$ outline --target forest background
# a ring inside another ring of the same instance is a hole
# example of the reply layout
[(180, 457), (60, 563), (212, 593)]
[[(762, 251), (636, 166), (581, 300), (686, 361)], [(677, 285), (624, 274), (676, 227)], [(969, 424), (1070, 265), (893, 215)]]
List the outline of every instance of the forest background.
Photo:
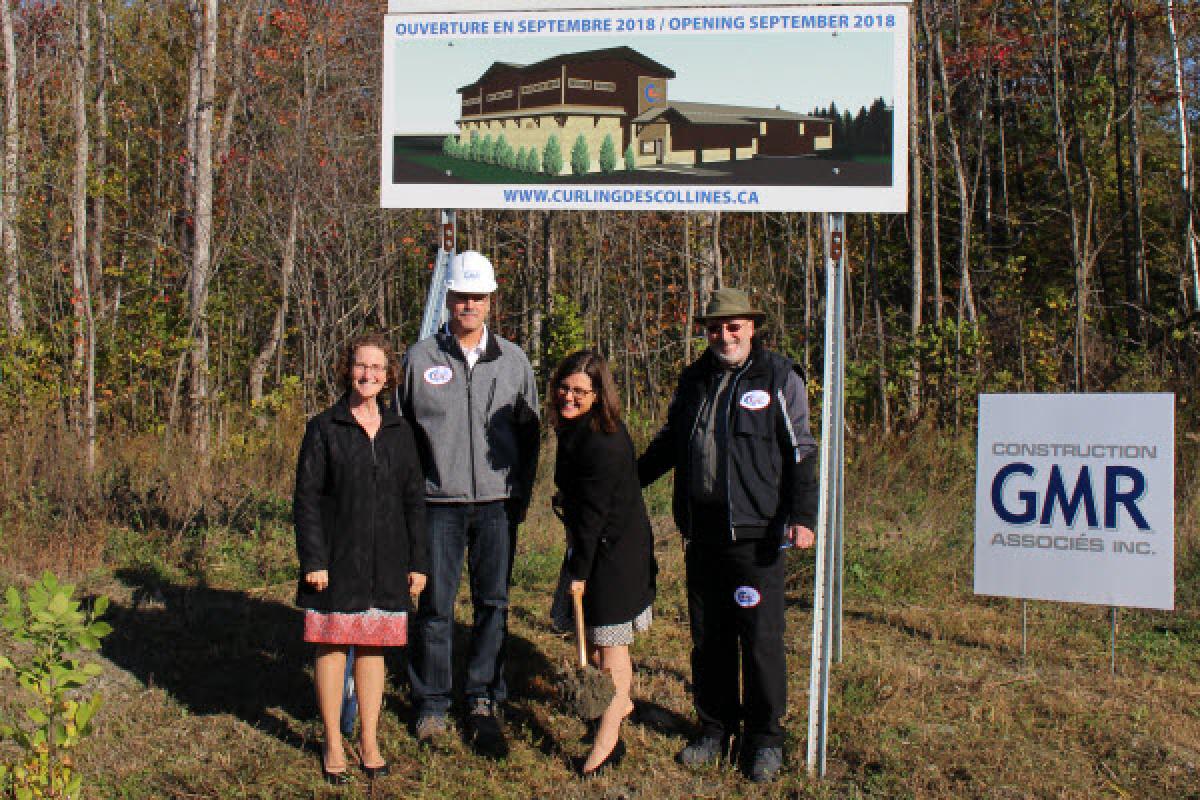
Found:
[[(328, 404), (336, 392), (331, 369), (339, 346), (365, 328), (382, 329), (400, 346), (416, 337), (438, 237), (434, 213), (378, 209), (382, 11), (379, 0), (0, 0), (3, 67), (0, 176), (0, 568), (17, 582), (45, 567), (95, 578), (109, 590), (151, 596), (200, 586), (271, 592), (294, 578), (285, 512), (302, 418)], [(940, 603), (934, 586), (946, 579), (969, 604), (968, 547), (950, 540), (969, 531), (972, 433), (978, 392), (1173, 391), (1177, 399), (1179, 517), (1177, 586), (1183, 624), (1148, 616), (1143, 630), (1175, 637), (1171, 659), (1200, 653), (1200, 549), (1196, 540), (1200, 298), (1192, 175), (1200, 72), (1197, 3), (919, 0), (913, 4), (909, 214), (849, 216), (847, 402), (852, 513), (861, 514), (862, 541), (848, 559), (850, 597)], [(611, 357), (635, 434), (653, 430), (681, 366), (701, 352), (692, 322), (715, 287), (746, 287), (767, 312), (768, 341), (804, 366), (819, 410), (824, 306), (820, 214), (461, 211), (459, 245), (491, 256), (501, 281), (491, 324), (528, 351), (542, 381), (563, 354), (593, 344)], [(929, 560), (891, 564), (870, 549), (923, 526)], [(855, 787), (880, 773), (913, 789), (914, 773), (893, 764), (881, 773), (848, 759)], [(934, 794), (967, 780), (949, 775)]]

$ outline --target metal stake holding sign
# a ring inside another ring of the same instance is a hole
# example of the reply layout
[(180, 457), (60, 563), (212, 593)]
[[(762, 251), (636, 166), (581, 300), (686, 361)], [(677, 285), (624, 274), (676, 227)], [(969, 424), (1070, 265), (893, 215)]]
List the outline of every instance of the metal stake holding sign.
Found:
[(807, 767), (809, 774), (824, 778), (826, 771), (829, 676), (831, 661), (835, 648), (840, 661), (841, 639), (841, 583), (844, 480), (845, 262), (845, 214), (826, 214), (826, 295), (824, 393), (820, 450), (820, 502), (816, 538), (812, 647), (810, 671)]
[(442, 327), (446, 319), (445, 294), (446, 296), (445, 278), (450, 262), (456, 252), (456, 211), (443, 209), (440, 213), (440, 229), (439, 252), (435, 263), (421, 324), (418, 340), (426, 338)]

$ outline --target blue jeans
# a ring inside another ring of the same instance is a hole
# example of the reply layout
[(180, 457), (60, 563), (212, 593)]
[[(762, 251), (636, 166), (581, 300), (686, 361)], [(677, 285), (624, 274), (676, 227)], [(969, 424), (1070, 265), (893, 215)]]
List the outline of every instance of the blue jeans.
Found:
[(447, 714), (452, 700), (454, 605), (461, 578), (464, 554), (468, 563), (473, 620), (464, 693), (469, 704), (478, 697), (498, 702), (505, 700), (504, 655), (507, 630), (508, 588), (515, 542), (515, 526), (510, 526), (504, 501), (472, 504), (427, 504), (427, 517), (430, 545), (430, 574), (414, 620), (409, 656), (409, 673), (414, 703), (418, 716)]

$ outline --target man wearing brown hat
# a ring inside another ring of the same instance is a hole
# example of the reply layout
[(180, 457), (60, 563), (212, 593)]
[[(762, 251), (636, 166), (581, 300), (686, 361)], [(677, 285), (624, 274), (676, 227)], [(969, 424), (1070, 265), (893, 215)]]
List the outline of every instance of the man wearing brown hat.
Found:
[(637, 462), (643, 487), (675, 469), (673, 513), (684, 540), (692, 650), (693, 693), (701, 734), (679, 753), (678, 761), (690, 766), (739, 757), (742, 768), (756, 783), (772, 780), (783, 765), (781, 719), (786, 709), (786, 670), (784, 652), (784, 547), (812, 547), (817, 508), (816, 445), (810, 433), (806, 387), (800, 371), (788, 358), (765, 349), (756, 333), (766, 317), (742, 290), (728, 288), (715, 291), (702, 318), (709, 347), (696, 361), (683, 370), (664, 425)]

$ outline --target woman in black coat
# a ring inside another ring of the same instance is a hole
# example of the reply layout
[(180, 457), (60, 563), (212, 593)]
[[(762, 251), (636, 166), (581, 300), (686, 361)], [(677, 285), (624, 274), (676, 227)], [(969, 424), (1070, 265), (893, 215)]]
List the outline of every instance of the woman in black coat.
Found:
[(568, 553), (563, 572), (572, 592), (583, 594), (584, 617), (593, 664), (610, 672), (617, 692), (601, 718), (592, 748), (581, 770), (587, 776), (620, 760), (626, 751), (619, 737), (622, 720), (634, 710), (631, 695), (632, 667), (629, 650), (634, 634), (650, 626), (656, 571), (653, 552), (653, 535), (639, 485), (633, 443), (620, 418), (620, 407), (612, 377), (603, 356), (593, 351), (581, 351), (567, 357), (555, 371), (548, 413), (558, 435), (555, 481), (568, 540)]
[(424, 501), (424, 478), (409, 423), (377, 402), (381, 392), (396, 385), (399, 371), (390, 345), (382, 335), (363, 335), (350, 342), (339, 360), (337, 374), (346, 393), (334, 406), (308, 421), (298, 462), (293, 509), (301, 577), (296, 603), (306, 609), (304, 639), (317, 645), (315, 676), (317, 699), (325, 734), (321, 765), (327, 781), (343, 784), (348, 776), (339, 723), (348, 647), (356, 647), (354, 674), (361, 719), (361, 764), (370, 777), (387, 772), (376, 738), (385, 678), (383, 646), (403, 646), (407, 641), (407, 611), (424, 587), (428, 570), (428, 547)]

